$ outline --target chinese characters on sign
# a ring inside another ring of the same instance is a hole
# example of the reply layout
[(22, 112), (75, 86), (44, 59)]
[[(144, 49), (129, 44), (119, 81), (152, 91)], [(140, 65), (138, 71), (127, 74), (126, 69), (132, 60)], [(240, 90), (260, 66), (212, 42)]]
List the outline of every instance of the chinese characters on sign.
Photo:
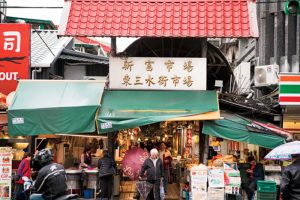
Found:
[(112, 57), (110, 60), (110, 70), (114, 71), (114, 75), (110, 77), (110, 89), (140, 89), (163, 90), (206, 90), (206, 58), (169, 58), (147, 57), (131, 57), (125, 58)]
[(16, 90), (17, 84), (17, 79), (28, 79), (29, 77), (30, 39), (30, 34), (31, 30), (29, 24), (0, 24), (0, 93), (7, 95)]

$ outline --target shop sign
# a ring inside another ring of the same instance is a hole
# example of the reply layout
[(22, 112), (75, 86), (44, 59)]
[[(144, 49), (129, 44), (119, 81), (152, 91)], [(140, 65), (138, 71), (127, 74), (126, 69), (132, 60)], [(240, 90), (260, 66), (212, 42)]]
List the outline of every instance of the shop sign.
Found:
[(282, 74), (280, 75), (279, 84), (279, 101), (280, 105), (300, 105), (300, 75), (294, 75)]
[(143, 90), (147, 89), (152, 90), (206, 90), (206, 81), (207, 71), (206, 58), (190, 58), (146, 57), (130, 57), (126, 58), (114, 57), (110, 57), (110, 72), (112, 72), (109, 78), (109, 89), (130, 89)]
[(222, 169), (211, 169), (210, 171), (209, 169), (208, 177), (209, 187), (212, 188), (223, 188), (225, 186), (224, 179), (224, 170)]
[(200, 166), (195, 166), (191, 168), (190, 174), (191, 178), (191, 185), (192, 199), (207, 200), (207, 177), (208, 179), (207, 172), (207, 167), (203, 165), (198, 165)]
[(11, 183), (12, 165), (12, 159), (13, 157), (12, 152), (12, 148), (10, 147), (0, 147), (0, 199), (11, 199)]
[(31, 28), (29, 24), (0, 24), (0, 93), (7, 95), (12, 92), (16, 90), (17, 84), (18, 79), (29, 79), (30, 47), (30, 40)]

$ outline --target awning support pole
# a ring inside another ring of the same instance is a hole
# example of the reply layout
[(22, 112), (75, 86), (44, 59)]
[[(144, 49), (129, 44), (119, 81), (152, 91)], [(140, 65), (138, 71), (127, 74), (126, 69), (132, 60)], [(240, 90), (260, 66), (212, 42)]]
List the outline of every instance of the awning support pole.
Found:
[(112, 57), (116, 57), (117, 51), (117, 46), (116, 37), (111, 37), (111, 55)]
[[(209, 150), (209, 136), (202, 133), (202, 128), (201, 126), (200, 138), (199, 146), (200, 154), (200, 163), (207, 165), (208, 154)], [(200, 54), (202, 58), (207, 58), (207, 38), (202, 38), (201, 41), (201, 54)], [(202, 127), (202, 122), (201, 125)]]

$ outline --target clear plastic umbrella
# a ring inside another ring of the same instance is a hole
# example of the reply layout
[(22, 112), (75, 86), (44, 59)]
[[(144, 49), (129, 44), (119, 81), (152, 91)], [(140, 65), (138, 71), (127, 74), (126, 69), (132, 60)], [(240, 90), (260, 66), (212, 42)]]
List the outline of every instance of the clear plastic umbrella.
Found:
[(265, 156), (265, 159), (270, 160), (287, 160), (291, 159), (291, 155), (296, 154), (300, 154), (300, 141), (293, 141), (295, 142), (286, 143), (279, 146), (275, 148)]

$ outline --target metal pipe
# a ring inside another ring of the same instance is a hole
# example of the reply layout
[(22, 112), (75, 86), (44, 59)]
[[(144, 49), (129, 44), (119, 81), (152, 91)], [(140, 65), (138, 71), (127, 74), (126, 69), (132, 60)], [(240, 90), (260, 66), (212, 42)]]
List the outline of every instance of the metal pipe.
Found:
[(31, 79), (34, 80), (36, 79), (36, 73), (41, 73), (42, 72), (42, 68), (40, 66), (37, 70), (36, 68), (32, 70)]

